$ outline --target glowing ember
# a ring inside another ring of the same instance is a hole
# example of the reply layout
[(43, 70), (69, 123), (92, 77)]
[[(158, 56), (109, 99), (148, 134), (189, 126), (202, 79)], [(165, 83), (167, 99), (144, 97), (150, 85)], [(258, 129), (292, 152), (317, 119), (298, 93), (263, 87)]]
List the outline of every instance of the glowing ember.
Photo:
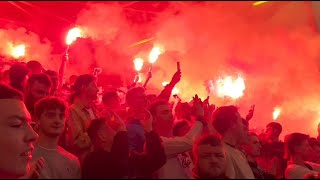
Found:
[(159, 48), (161, 47), (153, 47), (153, 48), (150, 53), (149, 56), (149, 62), (152, 64), (156, 62), (159, 56), (162, 52), (163, 51)]
[(281, 109), (278, 107), (276, 107), (273, 112), (273, 120), (276, 121), (279, 116), (281, 112)]
[(138, 76), (139, 76), (138, 83), (142, 83), (146, 77), (141, 73), (139, 73)]
[(139, 72), (139, 70), (140, 72), (143, 66), (144, 62), (145, 61), (141, 58), (135, 58), (134, 61), (135, 70)]
[(263, 4), (269, 1), (258, 1), (254, 3), (253, 2), (253, 6), (255, 6)]
[(11, 55), (15, 58), (19, 58), (25, 56), (25, 46), (26, 45), (22, 44), (15, 47), (12, 47), (11, 51)]
[(83, 37), (83, 33), (81, 29), (77, 27), (73, 28), (70, 30), (69, 31), (66, 38), (66, 43), (67, 45), (71, 45), (77, 38), (82, 37)]
[(167, 82), (162, 82), (162, 86), (164, 87), (170, 83)]
[(245, 88), (245, 84), (243, 78), (239, 77), (235, 80), (232, 79), (232, 77), (228, 76), (223, 79), (220, 79), (216, 81), (216, 85), (217, 93), (219, 97), (226, 97), (224, 96), (230, 97), (234, 99), (238, 99), (239, 97), (243, 96)]
[[(180, 93), (178, 92), (180, 92), (178, 88), (174, 87), (172, 91), (172, 95), (173, 93), (175, 95)], [(170, 83), (167, 82), (162, 82), (162, 86), (164, 87)]]

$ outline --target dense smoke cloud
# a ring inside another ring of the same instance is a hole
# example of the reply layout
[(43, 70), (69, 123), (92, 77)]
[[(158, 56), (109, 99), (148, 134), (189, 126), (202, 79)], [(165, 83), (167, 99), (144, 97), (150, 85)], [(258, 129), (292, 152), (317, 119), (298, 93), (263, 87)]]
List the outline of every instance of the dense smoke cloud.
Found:
[[(271, 2), (254, 7), (248, 2), (172, 2), (169, 8), (164, 12), (159, 13), (153, 21), (139, 26), (133, 26), (124, 14), (123, 8), (116, 4), (97, 4), (93, 3), (79, 14), (77, 23), (81, 26), (85, 27), (89, 35), (94, 39), (95, 49), (89, 57), (82, 56), (81, 62), (90, 59), (106, 72), (122, 74), (125, 79), (133, 79), (133, 69), (132, 60), (139, 54), (145, 54), (145, 60), (154, 43), (162, 45), (166, 51), (158, 60), (154, 66), (153, 77), (149, 85), (149, 89), (162, 89), (161, 82), (169, 80), (176, 70), (176, 61), (180, 60), (182, 71), (182, 80), (179, 84), (180, 95), (185, 101), (189, 101), (192, 96), (197, 93), (204, 99), (208, 94), (205, 82), (229, 75), (236, 77), (240, 75), (245, 79), (246, 87), (244, 96), (235, 102), (212, 96), (211, 101), (219, 106), (229, 103), (239, 104), (241, 113), (245, 115), (252, 104), (256, 104), (256, 112), (251, 124), (252, 128), (263, 128), (268, 122), (272, 121), (272, 112), (275, 106), (281, 107), (281, 111), (278, 121), (283, 124), (285, 132), (299, 131), (315, 135), (317, 124), (320, 120), (319, 89), (320, 91), (318, 64), (320, 39), (318, 34), (314, 32), (312, 13), (309, 2)], [(148, 34), (156, 39), (142, 48), (128, 48), (129, 44), (144, 38), (149, 38)], [(141, 37), (142, 29), (145, 30), (145, 35)]]
[(7, 28), (5, 29), (0, 29), (0, 41), (1, 39), (0, 48), (0, 54), (6, 57), (7, 58), (13, 58), (11, 54), (11, 47), (14, 47), (23, 44), (25, 45), (25, 55), (22, 60), (26, 62), (32, 60), (37, 60), (42, 63), (45, 68), (57, 68), (53, 62), (52, 59), (53, 57), (51, 56), (52, 48), (50, 41), (46, 39), (40, 39), (38, 35), (25, 29), (26, 28)]

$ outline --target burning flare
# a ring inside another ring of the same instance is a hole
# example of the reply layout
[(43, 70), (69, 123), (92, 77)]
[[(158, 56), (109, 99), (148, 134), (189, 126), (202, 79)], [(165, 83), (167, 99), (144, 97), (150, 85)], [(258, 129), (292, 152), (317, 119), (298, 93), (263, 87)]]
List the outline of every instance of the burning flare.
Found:
[(25, 45), (23, 44), (13, 47), (11, 47), (11, 53), (12, 57), (17, 58), (24, 57), (25, 55)]
[(220, 97), (226, 97), (224, 96), (230, 97), (233, 99), (237, 99), (244, 95), (245, 85), (243, 78), (239, 77), (235, 80), (233, 80), (231, 76), (228, 76), (223, 79), (218, 79), (216, 82), (217, 95)]
[(160, 55), (164, 52), (163, 51), (160, 47), (156, 46), (150, 51), (149, 58), (149, 62), (152, 64), (156, 62), (159, 56)]
[(142, 58), (135, 58), (134, 61), (135, 70), (138, 72), (141, 71), (142, 67), (143, 67), (144, 61)]
[(142, 83), (146, 78), (144, 74), (140, 73), (137, 75), (139, 76), (138, 83)]
[(281, 112), (281, 109), (278, 107), (276, 107), (273, 112), (273, 120), (276, 121), (279, 116)]
[(71, 45), (77, 38), (82, 37), (83, 37), (83, 32), (79, 27), (75, 27), (75, 28), (70, 29), (67, 35), (66, 39), (66, 43), (67, 45)]

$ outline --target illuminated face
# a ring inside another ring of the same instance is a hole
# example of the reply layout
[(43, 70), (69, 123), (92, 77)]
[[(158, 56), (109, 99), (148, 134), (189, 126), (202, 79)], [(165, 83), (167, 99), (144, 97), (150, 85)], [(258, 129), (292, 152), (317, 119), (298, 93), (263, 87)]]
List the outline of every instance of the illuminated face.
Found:
[(240, 112), (236, 112), (235, 117), (236, 115), (236, 119), (235, 122), (233, 126), (230, 130), (234, 135), (234, 137), (235, 137), (241, 142), (247, 141), (243, 139), (247, 138), (248, 128), (248, 127), (243, 124), (242, 119), (239, 113)]
[(40, 132), (41, 132), (50, 137), (56, 137), (62, 134), (63, 131), (65, 127), (65, 112), (60, 110), (61, 109), (56, 109), (54, 110), (48, 110), (42, 113), (40, 117), (39, 122)]
[(27, 171), (32, 158), (33, 143), (37, 139), (38, 135), (34, 131), (30, 125), (30, 115), (25, 106), (23, 101), (11, 99), (2, 99), (0, 102), (0, 148), (0, 176), (5, 177), (18, 177), (24, 175)]
[(250, 156), (256, 157), (260, 156), (261, 150), (261, 145), (259, 140), (257, 136), (252, 135), (248, 137), (250, 138), (249, 139), (248, 144), (243, 147), (247, 154), (252, 155)]
[(195, 165), (197, 168), (199, 174), (204, 177), (211, 178), (219, 176), (224, 174), (225, 173), (226, 165), (226, 160), (222, 145), (216, 146), (212, 146), (208, 144), (204, 145), (199, 145), (197, 151), (196, 158)]
[(35, 81), (31, 87), (30, 86), (30, 91), (31, 97), (32, 97), (34, 102), (36, 102), (41, 99), (49, 95), (50, 93), (51, 88), (50, 87), (38, 82), (39, 81)]
[(267, 127), (266, 130), (266, 138), (269, 140), (273, 141), (277, 141), (279, 137), (280, 133), (280, 131), (275, 128), (271, 127)]
[(99, 91), (97, 84), (95, 81), (92, 81), (92, 83), (91, 81), (87, 87), (85, 87), (85, 92), (88, 98), (93, 101), (97, 99), (97, 95)]

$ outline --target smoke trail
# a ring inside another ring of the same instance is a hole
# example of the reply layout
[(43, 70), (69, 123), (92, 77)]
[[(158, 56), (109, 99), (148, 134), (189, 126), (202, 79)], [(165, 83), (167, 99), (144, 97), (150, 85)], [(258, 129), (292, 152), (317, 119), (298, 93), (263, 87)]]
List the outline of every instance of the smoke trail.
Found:
[[(142, 39), (145, 33), (144, 38), (155, 37), (155, 42), (164, 46), (166, 53), (160, 56), (153, 69), (153, 77), (150, 83), (149, 93), (162, 88), (161, 82), (168, 81), (177, 69), (175, 64), (178, 59), (181, 63), (182, 79), (178, 86), (182, 97), (187, 102), (196, 93), (204, 99), (208, 94), (205, 81), (214, 80), (227, 75), (235, 76), (240, 75), (245, 79), (246, 87), (244, 96), (236, 102), (231, 102), (213, 96), (210, 100), (219, 106), (228, 103), (235, 103), (241, 107), (240, 111), (244, 115), (252, 104), (256, 104), (256, 113), (251, 123), (252, 127), (263, 128), (268, 122), (272, 121), (272, 114), (274, 107), (278, 106), (282, 109), (281, 114), (277, 120), (283, 124), (285, 132), (297, 131), (315, 134), (316, 125), (320, 119), (319, 113), (320, 107), (317, 101), (320, 88), (318, 84), (319, 80), (318, 64), (320, 39), (318, 34), (314, 32), (312, 13), (309, 2), (269, 2), (259, 6), (253, 6), (248, 2), (172, 2), (169, 8), (162, 12), (157, 14), (151, 22), (133, 26), (131, 22), (124, 14), (123, 8), (116, 4), (91, 4), (79, 14), (77, 23), (86, 28), (91, 37), (95, 40), (95, 50), (92, 61), (109, 73), (119, 73), (126, 79), (133, 79), (133, 73), (134, 67), (132, 62), (135, 56), (144, 56), (145, 60), (152, 47), (152, 43), (131, 49), (127, 46)], [(148, 68), (144, 67), (143, 72)]]
[(23, 60), (27, 62), (27, 61), (32, 60), (37, 60), (42, 63), (45, 68), (55, 68), (54, 65), (56, 63), (52, 63), (52, 58), (51, 54), (52, 48), (51, 43), (49, 40), (45, 39), (40, 39), (38, 35), (32, 32), (28, 31), (24, 28), (9, 28), (5, 29), (0, 29), (0, 38), (2, 43), (0, 43), (0, 54), (1, 54), (9, 58), (12, 58), (11, 52), (9, 43), (15, 46), (22, 44), (26, 45), (26, 50), (24, 59)]

